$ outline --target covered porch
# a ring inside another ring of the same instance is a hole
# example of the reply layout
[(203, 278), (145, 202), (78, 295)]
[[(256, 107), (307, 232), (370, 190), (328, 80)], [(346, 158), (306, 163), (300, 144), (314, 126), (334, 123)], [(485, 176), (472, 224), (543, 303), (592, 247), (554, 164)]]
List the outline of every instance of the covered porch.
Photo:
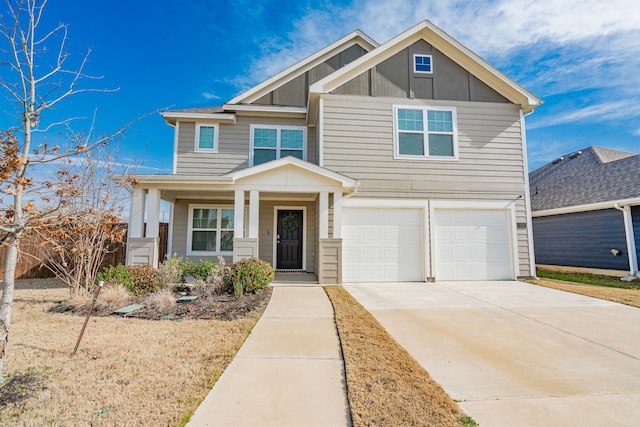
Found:
[(342, 200), (354, 194), (358, 184), (355, 180), (293, 157), (288, 157), (221, 176), (155, 175), (135, 175), (137, 184), (132, 192), (127, 261), (128, 265), (145, 264), (156, 266), (162, 261), (158, 256), (158, 228), (161, 200), (169, 201), (170, 209), (168, 253), (194, 260), (224, 258), (226, 262), (234, 262), (244, 258), (260, 258), (270, 263), (279, 272), (315, 274), (319, 283), (341, 283), (342, 215)]

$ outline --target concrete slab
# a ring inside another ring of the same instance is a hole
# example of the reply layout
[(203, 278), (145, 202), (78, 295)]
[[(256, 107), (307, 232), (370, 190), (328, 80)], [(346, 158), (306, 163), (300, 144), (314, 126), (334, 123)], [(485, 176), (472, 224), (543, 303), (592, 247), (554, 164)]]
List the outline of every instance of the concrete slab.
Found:
[(188, 427), (237, 425), (246, 427), (279, 426), (350, 426), (350, 420), (346, 391), (344, 369), (331, 303), (322, 288), (302, 287), (275, 287), (265, 312), (232, 362), (191, 418)]
[(189, 426), (234, 426), (252, 427), (275, 426), (284, 427), (315, 426), (349, 426), (349, 419), (342, 376), (342, 362), (338, 360), (270, 359), (254, 359), (236, 358), (221, 377), (212, 391), (204, 400), (189, 422)]
[(235, 357), (257, 357), (266, 358), (270, 357), (301, 358), (330, 358), (337, 359), (341, 358), (339, 342), (334, 320), (325, 318), (286, 319), (280, 318), (263, 318), (252, 332), (252, 339), (248, 340)]
[(262, 317), (282, 317), (289, 318), (293, 317), (302, 318), (329, 318), (333, 319), (333, 309), (329, 300), (322, 287), (274, 287), (271, 299)]
[(609, 302), (519, 282), (454, 282), (429, 284), (368, 284), (346, 285), (346, 289), (377, 318), (396, 340), (410, 352), (461, 406), (471, 416), (483, 426), (608, 425), (635, 425), (639, 419), (638, 398), (640, 394), (640, 359), (637, 353), (640, 310)]
[(482, 426), (560, 426), (567, 427), (571, 426), (582, 427), (623, 427), (636, 426), (640, 417), (640, 394), (635, 394), (623, 395), (567, 396), (534, 399), (502, 400), (475, 402), (464, 402), (460, 403), (461, 408), (468, 414), (473, 414), (474, 420)]

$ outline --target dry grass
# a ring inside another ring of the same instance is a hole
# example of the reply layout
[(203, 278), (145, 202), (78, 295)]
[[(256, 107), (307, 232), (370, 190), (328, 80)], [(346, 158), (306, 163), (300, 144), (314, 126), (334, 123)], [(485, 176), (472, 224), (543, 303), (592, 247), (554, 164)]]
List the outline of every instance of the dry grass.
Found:
[(640, 289), (625, 289), (575, 283), (551, 279), (530, 280), (529, 282), (538, 285), (574, 293), (602, 299), (624, 304), (636, 307), (640, 307)]
[(10, 405), (0, 412), (0, 425), (23, 426), (48, 425), (136, 426), (145, 425), (176, 425), (192, 412), (230, 362), (258, 318), (264, 307), (246, 317), (232, 321), (205, 320), (153, 321), (125, 318), (91, 318), (76, 357), (70, 356), (84, 320), (81, 316), (47, 313), (48, 307), (68, 297), (68, 289), (16, 289), (11, 338), (4, 372), (9, 375), (30, 372), (44, 377), (43, 390), (34, 391), (34, 396), (21, 405)]
[(120, 284), (116, 284), (112, 285), (106, 285), (101, 291), (98, 297), (97, 304), (104, 305), (111, 309), (116, 309), (123, 306), (130, 298), (125, 286)]
[[(465, 415), (458, 406), (430, 376), (386, 331), (343, 287), (324, 287), (333, 305), (345, 364), (349, 402), (354, 426), (461, 426), (465, 424), (461, 421)], [(475, 425), (468, 417), (466, 425)]]
[(175, 295), (171, 289), (165, 288), (149, 296), (147, 300), (147, 305), (153, 309), (163, 312), (167, 311), (171, 309), (177, 304)]

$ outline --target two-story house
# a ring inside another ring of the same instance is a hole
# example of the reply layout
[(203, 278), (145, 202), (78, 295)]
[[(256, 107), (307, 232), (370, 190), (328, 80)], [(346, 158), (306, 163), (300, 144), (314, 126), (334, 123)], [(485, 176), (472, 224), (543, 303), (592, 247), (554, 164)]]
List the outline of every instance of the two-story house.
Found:
[(168, 252), (193, 259), (260, 257), (278, 270), (308, 271), (317, 274), (320, 283), (508, 279), (534, 275), (524, 117), (542, 101), (430, 22), (424, 21), (381, 45), (358, 30), (216, 108), (192, 109), (162, 112), (163, 118), (175, 129), (173, 174), (137, 176), (132, 198), (128, 254), (128, 264), (149, 263), (157, 266), (158, 220), (161, 198), (171, 204)]

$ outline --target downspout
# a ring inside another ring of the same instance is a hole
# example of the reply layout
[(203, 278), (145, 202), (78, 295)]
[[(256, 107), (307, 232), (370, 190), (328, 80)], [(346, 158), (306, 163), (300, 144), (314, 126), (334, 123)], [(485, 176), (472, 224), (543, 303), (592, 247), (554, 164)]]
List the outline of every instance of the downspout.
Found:
[(617, 201), (614, 205), (614, 208), (622, 212), (623, 214), (628, 255), (630, 276), (638, 275), (638, 262), (636, 250), (631, 210), (629, 205), (621, 207)]
[(354, 187), (353, 191), (343, 196), (343, 200), (348, 199), (356, 195), (357, 193), (357, 187)]

